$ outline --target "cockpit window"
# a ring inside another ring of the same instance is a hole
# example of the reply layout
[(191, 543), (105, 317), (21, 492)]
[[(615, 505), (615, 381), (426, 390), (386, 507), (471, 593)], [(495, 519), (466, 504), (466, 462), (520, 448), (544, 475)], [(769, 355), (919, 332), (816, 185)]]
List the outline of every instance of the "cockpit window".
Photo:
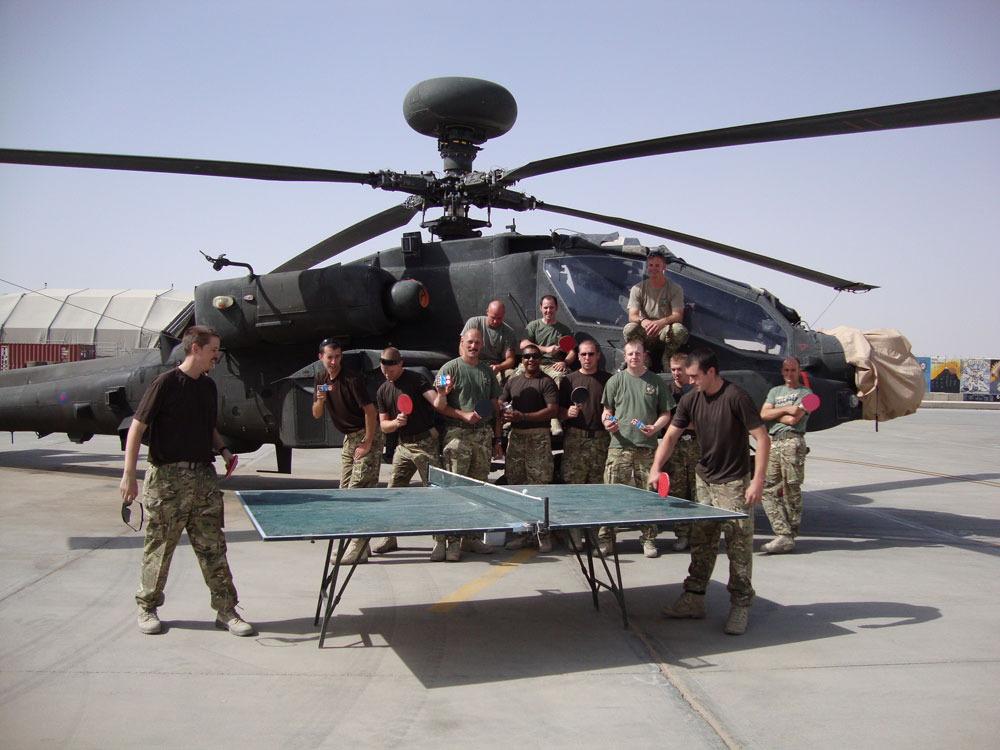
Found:
[[(573, 256), (549, 259), (544, 262), (544, 272), (575, 320), (581, 323), (622, 327), (628, 322), (627, 304), (631, 287), (645, 279), (645, 264), (644, 260), (607, 256)], [(720, 341), (736, 349), (782, 355), (788, 346), (788, 334), (771, 312), (757, 303), (702, 282), (681, 276), (669, 270), (665, 274), (684, 289), (685, 301), (685, 324), (693, 334), (710, 341)]]

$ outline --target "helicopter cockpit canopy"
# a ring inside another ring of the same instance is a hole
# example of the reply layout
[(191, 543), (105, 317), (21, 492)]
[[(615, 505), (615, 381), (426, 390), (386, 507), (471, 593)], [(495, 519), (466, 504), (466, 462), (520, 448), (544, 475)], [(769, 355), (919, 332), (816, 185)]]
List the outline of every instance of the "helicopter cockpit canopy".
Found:
[[(680, 275), (668, 269), (665, 274), (684, 289), (685, 309), (684, 322), (692, 335), (710, 340), (721, 341), (736, 349), (782, 356), (790, 349), (791, 325), (770, 305), (763, 305), (747, 296), (742, 296), (736, 291), (721, 287), (732, 283), (720, 278), (719, 286)], [(575, 255), (549, 259), (543, 263), (544, 272), (575, 320), (582, 323), (622, 328), (628, 321), (628, 297), (630, 288), (646, 278), (646, 259), (599, 255)]]

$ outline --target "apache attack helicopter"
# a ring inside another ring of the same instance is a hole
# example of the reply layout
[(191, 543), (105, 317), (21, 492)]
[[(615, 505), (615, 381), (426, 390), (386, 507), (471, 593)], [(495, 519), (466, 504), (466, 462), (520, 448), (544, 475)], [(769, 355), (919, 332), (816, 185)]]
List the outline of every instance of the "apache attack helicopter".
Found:
[[(123, 155), (0, 149), (0, 163), (206, 175), (248, 179), (350, 183), (409, 194), (406, 200), (335, 234), (265, 274), (223, 256), (208, 258), (216, 269), (242, 265), (250, 272), (242, 277), (205, 282), (196, 288), (194, 303), (160, 334), (159, 348), (126, 356), (0, 372), (0, 431), (66, 432), (77, 443), (99, 434), (124, 435), (147, 383), (183, 358), (178, 342), (184, 329), (194, 322), (215, 328), (224, 350), (212, 376), (219, 390), (218, 430), (235, 452), (251, 451), (266, 443), (275, 444), (279, 471), (291, 472), (291, 448), (332, 447), (341, 443), (329, 420), (313, 420), (310, 409), (318, 340), (332, 336), (345, 340), (345, 365), (367, 371), (375, 381), (379, 352), (390, 343), (402, 350), (407, 366), (431, 373), (456, 355), (458, 334), (467, 318), (481, 314), (493, 298), (507, 303), (507, 321), (516, 329), (536, 316), (537, 300), (546, 293), (559, 300), (559, 319), (571, 327), (577, 340), (590, 335), (600, 343), (608, 370), (621, 364), (628, 289), (644, 277), (646, 248), (600, 236), (499, 234), (480, 237), (493, 209), (544, 211), (601, 222), (729, 256), (841, 290), (866, 291), (874, 287), (662, 227), (548, 203), (511, 188), (532, 176), (611, 161), (728, 146), (1000, 118), (1000, 91), (754, 124), (652, 139), (542, 159), (511, 170), (474, 171), (472, 164), (483, 143), (509, 131), (517, 117), (514, 97), (499, 84), (470, 78), (437, 78), (417, 84), (406, 95), (402, 111), (415, 131), (437, 139), (444, 174), (383, 171), (364, 173), (249, 163)], [(826, 429), (862, 416), (852, 368), (838, 339), (803, 327), (796, 312), (763, 290), (704, 271), (669, 253), (666, 274), (684, 289), (689, 345), (715, 348), (725, 376), (748, 390), (759, 404), (778, 381), (783, 357), (796, 355), (822, 405), (809, 421), (810, 430)], [(347, 249), (408, 224), (417, 213), (436, 241), (424, 242), (420, 232), (404, 233), (399, 246), (352, 262), (313, 268)], [(471, 208), (486, 209), (486, 220), (471, 217)]]

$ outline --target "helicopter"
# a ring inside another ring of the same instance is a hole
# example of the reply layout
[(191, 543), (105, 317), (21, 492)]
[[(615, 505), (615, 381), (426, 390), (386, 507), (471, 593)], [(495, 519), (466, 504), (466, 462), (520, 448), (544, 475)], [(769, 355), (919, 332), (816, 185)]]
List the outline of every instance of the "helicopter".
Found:
[[(84, 442), (99, 433), (125, 435), (142, 394), (151, 380), (183, 359), (179, 338), (190, 324), (210, 325), (220, 335), (222, 354), (212, 374), (219, 391), (218, 430), (234, 453), (274, 444), (279, 473), (290, 473), (292, 449), (336, 447), (342, 439), (328, 420), (313, 420), (310, 410), (318, 340), (333, 337), (345, 341), (345, 366), (368, 373), (370, 387), (378, 386), (378, 355), (387, 344), (400, 348), (406, 366), (430, 374), (456, 355), (458, 335), (466, 319), (482, 314), (491, 300), (502, 300), (515, 330), (535, 317), (538, 300), (549, 293), (558, 300), (560, 320), (570, 326), (577, 341), (590, 337), (600, 343), (605, 370), (622, 365), (628, 290), (644, 278), (646, 247), (615, 235), (521, 235), (512, 224), (508, 231), (483, 237), (495, 210), (542, 211), (590, 220), (728, 256), (843, 291), (864, 292), (877, 287), (655, 225), (549, 203), (512, 188), (529, 177), (620, 160), (764, 142), (861, 133), (999, 118), (1000, 91), (995, 91), (710, 130), (610, 146), (533, 161), (513, 170), (476, 171), (472, 165), (483, 144), (510, 131), (518, 117), (515, 98), (500, 84), (473, 78), (447, 77), (419, 82), (404, 97), (403, 116), (414, 131), (436, 139), (443, 173), (355, 172), (239, 162), (89, 153), (0, 149), (0, 163), (201, 175), (260, 180), (350, 183), (408, 195), (405, 200), (338, 232), (262, 275), (248, 263), (205, 255), (216, 271), (232, 266), (247, 268), (247, 275), (199, 283), (192, 303), (160, 333), (156, 349), (84, 362), (57, 364), (0, 373), (0, 431), (65, 432), (73, 442)], [(758, 404), (780, 380), (780, 362), (795, 355), (822, 405), (809, 419), (810, 431), (825, 429), (863, 417), (853, 368), (838, 338), (806, 328), (798, 314), (767, 291), (701, 269), (661, 246), (667, 258), (666, 275), (684, 289), (688, 348), (707, 346), (716, 350), (723, 376), (747, 389)], [(403, 232), (398, 246), (349, 262), (316, 267), (357, 245), (406, 226), (418, 214), (434, 240), (425, 241), (421, 232)], [(486, 210), (486, 218), (475, 218), (473, 209)]]

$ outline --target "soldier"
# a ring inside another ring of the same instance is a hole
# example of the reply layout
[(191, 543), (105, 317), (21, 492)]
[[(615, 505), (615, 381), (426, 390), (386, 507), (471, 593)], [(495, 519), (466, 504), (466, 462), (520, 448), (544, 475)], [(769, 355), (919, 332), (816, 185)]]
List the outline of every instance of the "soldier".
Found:
[(511, 326), (503, 322), (506, 307), (498, 300), (493, 300), (488, 305), (485, 315), (472, 317), (465, 324), (462, 334), (471, 328), (477, 328), (483, 336), (484, 342), (480, 355), (480, 360), (487, 364), (496, 375), (502, 385), (516, 364), (515, 354), (516, 334)]
[(762, 550), (769, 554), (779, 554), (794, 550), (802, 513), (801, 487), (804, 480), (805, 459), (808, 452), (804, 436), (809, 413), (802, 407), (802, 399), (813, 392), (800, 383), (800, 363), (795, 357), (787, 357), (782, 364), (783, 386), (776, 386), (769, 391), (760, 413), (761, 419), (772, 422), (769, 427), (771, 445), (763, 493), (763, 505), (773, 531), (776, 535), (775, 539), (763, 545)]
[[(666, 463), (665, 470), (670, 478), (670, 495), (695, 502), (695, 468), (701, 457), (701, 449), (693, 429), (690, 424), (682, 433), (674, 451)], [(673, 380), (670, 385), (671, 392), (676, 403), (686, 393), (692, 389), (684, 367), (688, 354), (678, 353), (670, 357), (669, 364)], [(676, 538), (673, 549), (678, 552), (687, 549), (689, 543), (690, 523), (680, 523), (673, 525)]]
[[(379, 428), (375, 406), (367, 391), (362, 375), (342, 368), (343, 346), (338, 340), (328, 338), (320, 342), (318, 358), (324, 366), (314, 377), (315, 391), (312, 412), (315, 419), (322, 419), (325, 410), (337, 429), (345, 436), (341, 456), (340, 488), (365, 488), (377, 486), (384, 436)], [(352, 540), (341, 562), (349, 564), (366, 562), (370, 551), (369, 539), (356, 538)]]
[(162, 632), (156, 609), (164, 603), (164, 591), (172, 556), (182, 533), (185, 529), (211, 593), (211, 606), (216, 612), (216, 626), (238, 636), (251, 636), (255, 630), (234, 611), (238, 600), (227, 559), (227, 547), (223, 531), (223, 501), (213, 464), (213, 451), (219, 452), (230, 469), (236, 460), (215, 428), (217, 413), (217, 388), (208, 375), (219, 357), (220, 339), (210, 327), (192, 326), (185, 333), (182, 341), (185, 358), (179, 366), (155, 378), (144, 393), (127, 434), (123, 476), (119, 486), (124, 506), (129, 506), (138, 495), (136, 470), (142, 435), (149, 429), (149, 469), (144, 479), (143, 500), (148, 516), (137, 599), (139, 630), (148, 635)]
[[(390, 473), (389, 487), (408, 487), (413, 474), (418, 472), (422, 482), (427, 485), (427, 465), (439, 466), (439, 434), (434, 425), (436, 414), (435, 409), (445, 401), (422, 374), (403, 369), (403, 360), (398, 349), (388, 346), (380, 355), (380, 367), (386, 380), (377, 390), (376, 401), (380, 426), (383, 434), (397, 433), (398, 438)], [(373, 552), (380, 554), (394, 550), (398, 547), (396, 537), (386, 537), (373, 544)], [(398, 401), (401, 395), (409, 397), (413, 410), (408, 414), (399, 410)]]
[[(662, 349), (662, 371), (669, 369), (669, 359), (688, 339), (689, 334), (683, 323), (684, 297), (682, 288), (664, 275), (666, 264), (665, 254), (657, 250), (647, 253), (647, 270), (649, 278), (631, 288), (628, 305), (629, 322), (623, 329), (625, 342), (638, 337), (652, 356)], [(658, 365), (659, 360), (652, 360)]]
[[(540, 370), (552, 378), (558, 387), (569, 368), (576, 359), (574, 350), (564, 354), (560, 349), (559, 341), (562, 337), (571, 335), (570, 329), (564, 324), (557, 321), (558, 303), (553, 295), (546, 295), (541, 298), (539, 307), (542, 317), (529, 323), (525, 329), (519, 346), (522, 350), (529, 344), (537, 345), (542, 355)], [(558, 435), (562, 433), (562, 428), (558, 419), (553, 419), (550, 423), (552, 434)]]
[[(603, 483), (603, 474), (611, 438), (601, 419), (603, 411), (601, 403), (605, 387), (611, 375), (607, 372), (599, 369), (600, 350), (596, 340), (586, 339), (579, 343), (577, 354), (580, 364), (579, 370), (569, 373), (560, 384), (560, 414), (564, 427), (564, 439), (561, 466), (561, 475), (564, 482), (570, 484)], [(584, 388), (588, 394), (586, 400), (580, 407), (572, 402), (571, 395), (576, 388)], [(582, 543), (582, 531), (573, 528), (570, 532), (570, 538), (575, 549), (580, 550)]]
[[(554, 469), (551, 447), (550, 421), (558, 415), (558, 390), (552, 378), (540, 371), (541, 353), (538, 346), (530, 344), (520, 350), (525, 373), (511, 377), (503, 388), (501, 398), (504, 404), (503, 420), (511, 425), (505, 461), (507, 483), (514, 485), (551, 483)], [(527, 545), (531, 540), (528, 534), (520, 534), (507, 544), (507, 549), (518, 549)], [(539, 535), (537, 542), (541, 552), (551, 552), (551, 534), (544, 532)]]
[[(720, 376), (714, 351), (698, 348), (686, 359), (686, 371), (695, 389), (681, 398), (671, 425), (657, 448), (649, 475), (649, 486), (655, 487), (664, 461), (670, 456), (687, 426), (694, 425), (702, 448), (702, 457), (697, 466), (696, 492), (699, 503), (729, 510), (743, 511), (760, 502), (770, 443), (766, 429), (749, 394)], [(738, 635), (745, 633), (749, 608), (755, 596), (751, 581), (752, 565), (753, 518), (752, 511), (746, 519), (693, 523), (690, 534), (691, 561), (682, 596), (673, 604), (662, 608), (663, 615), (674, 618), (704, 618), (706, 614), (704, 595), (717, 558), (720, 533), (725, 535), (730, 567), (729, 585), (731, 607), (724, 629), (727, 634)], [(748, 433), (756, 440), (755, 471), (751, 480)]]
[[(605, 428), (612, 436), (605, 466), (604, 483), (632, 484), (637, 487), (645, 488), (657, 441), (657, 434), (670, 423), (670, 411), (674, 405), (669, 389), (662, 379), (648, 370), (644, 363), (646, 353), (641, 339), (634, 339), (624, 345), (626, 369), (615, 373), (607, 382), (602, 399), (604, 407), (602, 418)], [(642, 525), (640, 529), (640, 539), (645, 557), (654, 558), (660, 556), (655, 544), (658, 528), (654, 525)], [(602, 554), (613, 549), (615, 529), (602, 528), (598, 531)]]
[[(438, 372), (438, 378), (445, 377), (450, 379), (446, 385), (436, 384), (438, 392), (446, 397), (446, 402), (437, 408), (445, 416), (446, 425), (442, 461), (446, 470), (482, 481), (487, 481), (491, 466), (491, 459), (503, 457), (499, 401), (500, 387), (491, 369), (478, 359), (483, 340), (481, 332), (474, 327), (463, 333), (460, 340), (460, 356), (446, 363)], [(467, 535), (463, 538), (435, 535), (435, 546), (431, 554), (431, 561), (460, 561), (462, 549), (483, 554), (490, 554), (494, 550), (474, 535)], [(493, 418), (482, 418), (475, 410), (477, 404), (489, 401), (493, 412)]]

